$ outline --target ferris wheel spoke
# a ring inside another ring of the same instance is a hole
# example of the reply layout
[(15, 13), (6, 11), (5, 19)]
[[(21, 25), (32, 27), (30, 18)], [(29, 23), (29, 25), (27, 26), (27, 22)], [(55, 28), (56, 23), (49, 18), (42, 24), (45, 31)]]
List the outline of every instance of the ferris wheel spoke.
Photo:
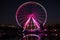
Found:
[(18, 20), (24, 20), (26, 18), (21, 18)]
[(38, 15), (38, 17), (45, 17), (45, 15)]
[(24, 18), (25, 19), (20, 20), (22, 19), (19, 20), (20, 24), (26, 22), (28, 20)]
[(18, 16), (21, 17), (25, 17), (25, 15), (20, 15), (22, 16)]
[(39, 15), (36, 17), (46, 18), (45, 15), (41, 15), (43, 16)]
[(38, 22), (41, 23), (42, 23), (42, 21), (38, 19)]
[(45, 18), (39, 17), (38, 18), (38, 19), (43, 20)]
[(19, 20), (20, 23), (23, 23), (27, 20), (25, 19), (23, 20)]
[(24, 17), (17, 17), (21, 20), (23, 20), (27, 18), (28, 17), (22, 16)]

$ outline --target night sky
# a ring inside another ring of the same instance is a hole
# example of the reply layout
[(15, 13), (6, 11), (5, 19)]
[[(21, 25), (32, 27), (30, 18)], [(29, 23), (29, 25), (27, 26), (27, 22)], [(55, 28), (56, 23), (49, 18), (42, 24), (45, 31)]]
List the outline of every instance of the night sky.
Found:
[[(16, 19), (15, 21), (15, 16), (17, 8), (22, 4), (31, 0), (0, 0), (0, 24), (15, 24), (13, 25), (17, 24)], [(46, 24), (53, 24), (57, 23), (60, 24), (60, 1), (58, 0), (35, 0), (36, 3), (37, 2), (43, 5), (47, 11), (47, 16), (48, 16)], [(34, 1), (34, 0), (33, 0), (33, 1)]]

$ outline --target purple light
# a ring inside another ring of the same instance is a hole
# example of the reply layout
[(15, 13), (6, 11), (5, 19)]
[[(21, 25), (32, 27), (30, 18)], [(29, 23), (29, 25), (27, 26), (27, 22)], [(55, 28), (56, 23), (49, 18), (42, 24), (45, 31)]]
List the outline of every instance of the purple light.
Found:
[(48, 36), (48, 34), (45, 34), (45, 36)]
[(44, 31), (47, 31), (47, 29), (44, 29)]

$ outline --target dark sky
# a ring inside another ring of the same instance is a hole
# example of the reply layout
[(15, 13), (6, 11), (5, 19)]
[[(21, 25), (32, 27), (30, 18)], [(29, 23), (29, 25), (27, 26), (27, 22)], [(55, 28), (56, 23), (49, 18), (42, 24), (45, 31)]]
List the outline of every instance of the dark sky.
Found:
[[(31, 0), (0, 0), (0, 24), (17, 24), (15, 18), (16, 11), (17, 9), (22, 3), (30, 1)], [(48, 16), (46, 24), (49, 24), (60, 23), (60, 1), (58, 0), (32, 0), (39, 3), (43, 5), (47, 11)]]

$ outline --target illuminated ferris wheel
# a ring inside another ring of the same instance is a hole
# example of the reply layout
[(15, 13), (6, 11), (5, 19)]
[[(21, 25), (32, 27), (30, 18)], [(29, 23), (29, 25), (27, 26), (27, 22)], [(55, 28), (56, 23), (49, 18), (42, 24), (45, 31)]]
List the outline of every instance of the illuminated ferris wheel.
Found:
[(45, 25), (47, 18), (47, 13), (45, 9), (41, 4), (34, 2), (27, 2), (19, 6), (18, 10), (17, 8), (16, 16), (16, 20), (18, 24), (18, 25), (24, 29), (32, 30), (36, 30), (36, 29), (40, 28), (40, 24), (43, 24), (43, 27)]
[[(20, 5), (16, 12), (16, 20), (19, 26), (23, 28), (23, 30), (27, 30), (31, 32), (32, 31), (34, 31), (40, 29), (40, 25), (42, 24), (44, 26), (46, 22), (47, 18), (47, 13), (45, 9), (41, 4), (34, 2), (25, 2), (27, 3), (22, 3), (24, 4)], [(19, 40), (40, 40), (40, 36), (35, 34), (26, 34), (28, 35), (24, 35), (22, 39)]]

